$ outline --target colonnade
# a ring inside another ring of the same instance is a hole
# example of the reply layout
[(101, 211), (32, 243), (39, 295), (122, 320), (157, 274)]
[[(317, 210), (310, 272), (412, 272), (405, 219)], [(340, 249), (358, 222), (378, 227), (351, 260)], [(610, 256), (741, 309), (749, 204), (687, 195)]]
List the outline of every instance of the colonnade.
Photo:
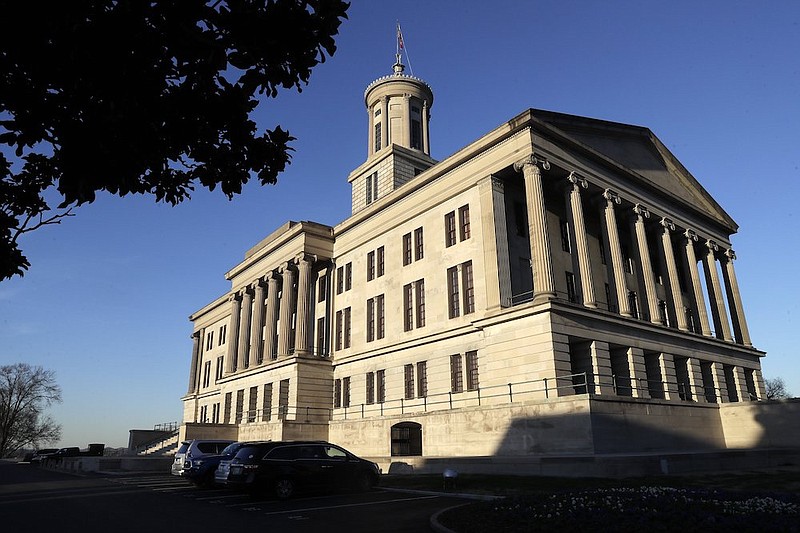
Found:
[[(611, 264), (611, 273), (620, 315), (630, 317), (634, 314), (628, 299), (630, 291), (627, 283), (624, 260), (618, 227), (618, 216), (628, 214), (632, 217), (650, 322), (661, 325), (658, 297), (648, 239), (647, 222), (651, 217), (657, 221), (660, 238), (660, 250), (665, 260), (672, 307), (677, 328), (682, 331), (691, 331), (683, 303), (677, 257), (688, 270), (691, 288), (688, 292), (693, 310), (700, 324), (693, 327), (696, 332), (711, 337), (712, 332), (701, 283), (696, 248), (700, 249), (715, 334), (717, 338), (752, 347), (733, 263), (736, 254), (730, 249), (723, 249), (711, 238), (701, 239), (697, 232), (690, 228), (679, 229), (668, 216), (656, 217), (647, 206), (634, 199), (623, 199), (617, 191), (601, 186), (602, 193), (599, 200), (602, 211), (601, 219), (608, 241)], [(513, 165), (515, 170), (523, 172), (529, 228), (531, 261), (534, 282), (533, 301), (539, 303), (556, 298), (552, 261), (548, 233), (542, 171), (551, 169), (548, 161), (536, 155), (531, 155)], [(573, 224), (578, 269), (580, 274), (581, 300), (585, 307), (598, 308), (584, 218), (584, 198), (589, 187), (588, 180), (571, 171), (567, 178), (569, 200), (567, 204)], [(673, 247), (673, 236), (679, 236), (686, 254), (678, 256)], [(723, 275), (721, 280), (717, 268), (718, 262)], [(726, 299), (731, 315), (729, 320), (726, 308)]]
[(311, 355), (310, 328), (313, 283), (311, 276), (316, 257), (308, 254), (302, 254), (284, 263), (277, 270), (271, 271), (230, 295), (230, 318), (225, 368), (226, 374), (242, 371), (291, 354), (302, 356)]

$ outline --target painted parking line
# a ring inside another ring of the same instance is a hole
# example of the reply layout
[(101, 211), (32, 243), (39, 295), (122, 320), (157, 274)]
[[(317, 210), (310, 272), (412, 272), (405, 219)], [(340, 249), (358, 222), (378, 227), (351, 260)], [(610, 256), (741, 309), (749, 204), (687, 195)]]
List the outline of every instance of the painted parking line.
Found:
[(51, 495), (35, 497), (31, 497), (22, 499), (9, 499), (8, 501), (0, 500), (0, 505), (4, 505), (35, 502), (42, 501), (57, 500), (81, 498), (85, 498), (102, 496), (103, 497), (121, 495), (119, 494), (139, 493), (143, 490), (137, 489), (126, 490), (121, 490), (109, 491), (105, 490), (101, 492), (91, 493), (69, 494)]
[[(421, 497), (400, 498), (389, 500), (385, 500), (366, 502), (323, 506), (300, 508), (295, 508), (279, 511), (274, 511), (266, 512), (267, 515), (273, 515), (293, 513), (298, 513), (312, 511), (334, 509), (339, 509), (353, 507), (359, 507), (412, 501), (438, 498), (440, 496), (419, 496)], [(246, 502), (248, 503), (234, 504), (227, 505), (226, 507), (242, 507), (253, 506), (254, 502)]]

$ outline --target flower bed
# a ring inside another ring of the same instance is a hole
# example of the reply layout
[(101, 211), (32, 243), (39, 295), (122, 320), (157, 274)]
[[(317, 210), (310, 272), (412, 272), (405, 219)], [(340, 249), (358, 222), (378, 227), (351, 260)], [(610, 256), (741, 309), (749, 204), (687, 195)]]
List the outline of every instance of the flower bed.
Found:
[(800, 531), (800, 506), (797, 495), (751, 494), (700, 489), (682, 489), (667, 487), (641, 487), (637, 488), (613, 488), (563, 492), (546, 495), (528, 495), (472, 504), (445, 512), (438, 518), (442, 524), (460, 533), (496, 532), (570, 531), (581, 529), (592, 532), (629, 531), (690, 531), (719, 532), (726, 531), (789, 532)]

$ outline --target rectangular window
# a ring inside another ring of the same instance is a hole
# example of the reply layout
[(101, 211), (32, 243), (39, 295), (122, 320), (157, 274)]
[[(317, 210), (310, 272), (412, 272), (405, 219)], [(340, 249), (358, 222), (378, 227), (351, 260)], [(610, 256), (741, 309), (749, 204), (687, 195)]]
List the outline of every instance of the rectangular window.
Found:
[(567, 221), (563, 219), (560, 219), (559, 222), (561, 237), (561, 242), (562, 250), (566, 252), (571, 252), (571, 245), (569, 231), (569, 226)]
[(344, 308), (344, 334), (343, 345), (345, 349), (350, 348), (351, 344), (351, 307)]
[(367, 206), (373, 202), (373, 184), (372, 175), (370, 175), (365, 177), (366, 193), (365, 191), (366, 201)]
[(227, 325), (222, 325), (219, 330), (219, 333), (218, 346), (224, 345), (226, 341)]
[(453, 246), (456, 242), (456, 227), (455, 212), (453, 211), (446, 214), (444, 218), (445, 232), (445, 241), (446, 247)]
[(447, 270), (448, 310), (449, 318), (454, 318), (460, 316), (459, 288), (458, 281), (458, 271), (457, 267), (452, 267)]
[(375, 251), (370, 251), (367, 255), (367, 281), (372, 281), (375, 277), (375, 270), (376, 266), (375, 261)]
[(335, 349), (337, 350), (342, 350), (343, 328), (343, 313), (341, 310), (336, 312), (336, 326)]
[(224, 356), (219, 356), (221, 357), (217, 357), (216, 366), (215, 382), (220, 380), (223, 376), (224, 370)]
[(375, 298), (367, 299), (367, 307), (366, 340), (368, 342), (372, 342), (375, 338)]
[(374, 372), (368, 372), (366, 375), (366, 392), (365, 403), (370, 405), (375, 403), (375, 376)]
[(334, 384), (334, 408), (340, 408), (342, 404), (342, 383), (341, 379), (335, 379)]
[(412, 260), (411, 232), (403, 235), (403, 265), (405, 266), (411, 264)]
[(413, 329), (413, 301), (412, 284), (406, 284), (403, 288), (404, 324), (404, 331), (409, 331)]
[(267, 421), (271, 420), (272, 398), (272, 390), (273, 392), (272, 382), (263, 386), (262, 408), (262, 412), (261, 421)]
[(346, 408), (350, 406), (350, 377), (346, 377), (342, 379), (342, 405)]
[(316, 353), (319, 355), (323, 355), (326, 353), (325, 346), (325, 317), (321, 317), (317, 319), (316, 326)]
[(210, 384), (211, 370), (211, 361), (207, 361), (204, 363), (203, 380), (203, 386), (204, 388), (209, 386)]
[(426, 318), (425, 309), (425, 290), (424, 279), (420, 279), (415, 283), (416, 309), (416, 326), (419, 328), (424, 326)]
[(257, 398), (258, 386), (250, 387), (249, 396), (249, 402), (247, 416), (247, 422), (251, 423), (256, 421), (257, 413)]
[(423, 398), (427, 396), (427, 365), (426, 361), (422, 361), (417, 363), (417, 395), (419, 398)]
[(383, 339), (385, 335), (385, 312), (384, 295), (381, 294), (376, 297), (377, 316), (376, 327), (376, 335), (377, 339)]
[(319, 277), (318, 284), (318, 297), (316, 301), (321, 302), (325, 301), (326, 297), (327, 287), (327, 275), (323, 275)]
[(210, 350), (213, 349), (213, 331), (207, 333), (207, 335), (206, 350)]
[(345, 266), (345, 273), (344, 290), (349, 291), (352, 287), (352, 263), (348, 262)]
[(528, 235), (528, 229), (527, 212), (525, 204), (522, 202), (514, 202), (514, 213), (515, 227), (517, 236), (524, 237)]
[(235, 423), (239, 423), (243, 422), (244, 416), (244, 389), (237, 390), (236, 400)]
[(278, 418), (282, 420), (285, 419), (288, 413), (289, 405), (289, 387), (290, 383), (289, 379), (285, 379), (280, 381), (279, 386), (278, 409)]
[(574, 273), (566, 271), (565, 274), (566, 278), (567, 294), (569, 302), (576, 303), (577, 299)]
[(384, 247), (382, 246), (377, 249), (377, 277), (380, 277), (384, 275), (385, 268), (384, 253)]
[(479, 371), (478, 366), (477, 351), (470, 351), (465, 354), (467, 371), (467, 390), (471, 391), (479, 389)]
[(341, 266), (337, 268), (337, 287), (336, 291), (337, 295), (342, 293), (344, 290), (344, 268), (345, 267)]
[(225, 396), (224, 405), (224, 423), (228, 424), (232, 423), (231, 415), (232, 399), (232, 392), (228, 392)]
[(411, 119), (411, 148), (416, 149), (421, 149), (421, 126), (420, 121), (416, 119)]
[(450, 356), (451, 384), (451, 392), (458, 393), (463, 391), (463, 383), (462, 360), (460, 354), (455, 354)]
[(463, 241), (469, 239), (471, 235), (470, 221), (469, 210), (469, 205), (467, 205), (460, 207), (458, 212), (459, 214), (459, 218), (460, 240)]
[(424, 255), (423, 232), (423, 228), (419, 227), (414, 232), (415, 256), (415, 261), (422, 259)]
[(473, 273), (472, 262), (469, 261), (462, 264), (462, 275), (463, 297), (463, 305), (464, 315), (475, 312), (474, 286), (473, 281)]
[(202, 423), (206, 423), (207, 421), (207, 406), (201, 406), (200, 409), (199, 422)]
[(385, 403), (385, 370), (378, 370), (376, 373), (376, 381), (377, 403)]
[(404, 368), (405, 386), (405, 399), (413, 399), (414, 397), (415, 382), (414, 379), (414, 366), (411, 364), (406, 364)]
[(377, 122), (374, 127), (375, 133), (374, 147), (374, 151), (376, 152), (380, 151), (382, 141), (381, 137), (382, 133), (382, 122)]
[(211, 422), (214, 424), (218, 424), (220, 420), (220, 403), (216, 403), (212, 405), (212, 418)]

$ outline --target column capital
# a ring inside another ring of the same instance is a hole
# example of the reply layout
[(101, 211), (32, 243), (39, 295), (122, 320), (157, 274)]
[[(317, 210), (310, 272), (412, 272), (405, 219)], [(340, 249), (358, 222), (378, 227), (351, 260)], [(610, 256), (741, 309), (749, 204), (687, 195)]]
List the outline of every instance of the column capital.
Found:
[(263, 279), (261, 278), (257, 278), (257, 279), (250, 283), (247, 287), (254, 292), (254, 291), (258, 289), (259, 285), (263, 287)]
[(536, 166), (541, 165), (542, 170), (550, 170), (550, 163), (544, 158), (535, 154), (530, 154), (530, 155), (514, 163), (514, 167), (515, 171), (519, 172), (523, 170), (527, 166)]
[(610, 204), (615, 204), (620, 205), (622, 200), (618, 193), (610, 189), (605, 189), (602, 196)]
[(660, 220), (660, 224), (664, 227), (666, 231), (671, 231), (669, 232), (675, 231), (675, 226), (674, 222), (670, 219), (666, 217), (664, 217)]
[(693, 242), (697, 242), (699, 239), (697, 234), (694, 230), (690, 229), (686, 229), (683, 234), (686, 238), (689, 241)]
[(287, 271), (291, 270), (291, 267), (294, 261), (295, 260), (289, 260), (291, 261), (286, 261), (282, 263), (281, 264), (278, 268), (278, 271), (280, 275), (282, 275)]
[(728, 259), (732, 261), (737, 259), (736, 253), (733, 249), (729, 248), (725, 250), (724, 254)]
[(717, 244), (714, 240), (708, 239), (705, 244), (709, 251), (714, 252), (718, 251), (719, 250), (719, 246)]
[(643, 218), (650, 218), (650, 212), (647, 207), (641, 204), (637, 203), (636, 203), (633, 208), (634, 213), (639, 216)]
[(569, 175), (567, 176), (567, 180), (577, 189), (581, 188), (586, 189), (588, 188), (588, 181), (584, 178), (580, 176), (575, 172), (571, 171)]
[(293, 262), (298, 265), (301, 263), (313, 263), (317, 261), (317, 256), (314, 254), (309, 254), (305, 252), (302, 252), (294, 257)]
[(190, 336), (191, 339), (196, 340), (201, 338), (201, 331), (194, 331)]
[(233, 302), (236, 300), (240, 300), (241, 298), (241, 294), (239, 291), (235, 291), (237, 292), (234, 292), (228, 296), (228, 300), (229, 302)]
[(267, 283), (278, 280), (280, 276), (280, 274), (274, 270), (273, 270), (266, 273), (263, 278)]

